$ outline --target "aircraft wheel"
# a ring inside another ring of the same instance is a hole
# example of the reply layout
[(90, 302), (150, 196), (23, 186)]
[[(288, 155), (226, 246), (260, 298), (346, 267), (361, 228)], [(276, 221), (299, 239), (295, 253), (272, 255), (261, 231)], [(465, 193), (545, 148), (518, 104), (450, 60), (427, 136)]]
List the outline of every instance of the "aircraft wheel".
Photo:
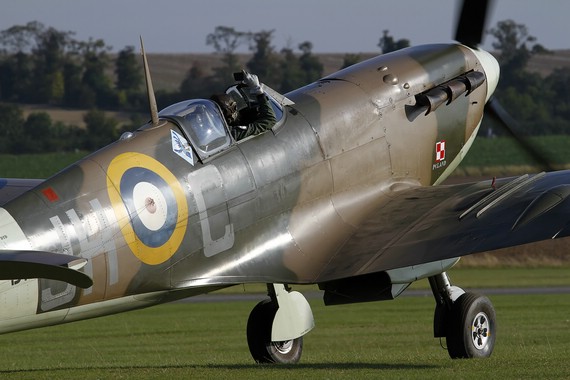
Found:
[(277, 306), (269, 298), (257, 304), (250, 314), (247, 325), (247, 337), (249, 349), (252, 356), (257, 363), (270, 363), (293, 364), (297, 363), (300, 359), (303, 345), (303, 337), (283, 342), (271, 342), (271, 331), (274, 317), (277, 311)]
[(446, 341), (449, 354), (451, 358), (482, 358), (490, 356), (494, 347), (496, 335), (496, 316), (494, 308), (491, 302), (487, 297), (471, 293), (464, 293), (453, 303), (451, 312), (448, 321), (450, 325), (447, 331)]

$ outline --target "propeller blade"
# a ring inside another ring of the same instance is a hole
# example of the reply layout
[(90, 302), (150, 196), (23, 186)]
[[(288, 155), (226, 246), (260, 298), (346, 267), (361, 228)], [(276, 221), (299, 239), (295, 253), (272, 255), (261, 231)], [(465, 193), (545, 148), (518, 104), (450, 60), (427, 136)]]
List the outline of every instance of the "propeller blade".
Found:
[(469, 47), (476, 48), (482, 41), (483, 34), (485, 29), (487, 15), (492, 0), (464, 0), (462, 4), (461, 10), (456, 29), (455, 40)]
[(544, 171), (552, 171), (556, 170), (552, 165), (550, 161), (543, 153), (539, 151), (525, 138), (516, 132), (520, 130), (518, 122), (506, 111), (495, 97), (490, 98), (485, 107), (485, 113), (493, 118), (503, 127), (503, 129), (509, 133)]

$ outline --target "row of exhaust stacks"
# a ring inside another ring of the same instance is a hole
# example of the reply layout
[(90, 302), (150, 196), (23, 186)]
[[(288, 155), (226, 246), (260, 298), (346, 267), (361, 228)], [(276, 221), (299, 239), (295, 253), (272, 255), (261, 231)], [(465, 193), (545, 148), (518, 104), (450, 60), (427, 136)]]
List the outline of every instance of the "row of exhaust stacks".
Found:
[(444, 103), (448, 105), (463, 94), (468, 95), (474, 90), (483, 84), (485, 80), (485, 74), (482, 72), (472, 71), (461, 75), (426, 91), (415, 96), (416, 100), (416, 106), (427, 108), (425, 116), (434, 111)]

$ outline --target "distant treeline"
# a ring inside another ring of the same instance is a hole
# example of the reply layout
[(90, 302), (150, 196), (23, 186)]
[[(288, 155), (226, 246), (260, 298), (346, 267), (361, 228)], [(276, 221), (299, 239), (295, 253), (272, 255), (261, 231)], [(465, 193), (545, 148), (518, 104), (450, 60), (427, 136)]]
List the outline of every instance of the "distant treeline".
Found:
[(130, 124), (119, 126), (119, 122), (115, 119), (106, 115), (104, 111), (95, 109), (86, 112), (83, 118), (86, 127), (65, 124), (61, 122), (53, 122), (49, 114), (45, 112), (37, 112), (31, 113), (25, 118), (22, 109), (15, 104), (0, 104), (0, 153), (20, 154), (27, 153), (62, 152), (93, 151), (114, 141), (125, 131), (131, 131), (145, 123), (134, 114)]
[[(0, 32), (0, 102), (6, 103), (0, 107), (0, 152), (22, 153), (27, 152), (66, 151), (78, 149), (95, 149), (117, 137), (116, 122), (95, 111), (91, 111), (86, 117), (87, 130), (52, 122), (46, 114), (32, 114), (25, 119), (16, 104), (42, 104), (83, 109), (125, 110), (135, 112), (145, 112), (147, 107), (141, 64), (134, 47), (128, 46), (113, 55), (111, 49), (102, 39), (76, 40), (73, 32), (61, 31), (34, 21), (24, 25), (16, 25)], [(184, 99), (200, 97), (223, 91), (231, 83), (232, 73), (245, 69), (259, 75), (265, 83), (283, 93), (315, 81), (323, 75), (323, 65), (312, 51), (312, 43), (306, 40), (295, 47), (287, 46), (278, 51), (272, 43), (274, 30), (264, 30), (257, 32), (242, 32), (230, 27), (218, 26), (205, 40), (220, 57), (220, 64), (212, 68), (195, 64), (188, 68), (185, 78), (176, 91), (160, 91), (156, 94), (159, 108)], [(489, 32), (496, 42), (492, 45), (498, 53), (502, 68), (501, 80), (496, 95), (505, 107), (519, 122), (525, 134), (566, 134), (570, 127), (570, 69), (556, 69), (546, 79), (524, 70), (531, 55), (548, 53), (527, 31), (525, 26), (508, 20), (500, 22)], [(379, 38), (378, 47), (382, 54), (411, 45), (407, 39), (395, 40), (386, 29)], [(236, 50), (244, 44), (250, 47), (251, 57), (243, 68), (239, 63)], [(361, 61), (360, 55), (346, 54), (341, 68)], [(487, 135), (502, 134), (501, 130), (488, 124), (483, 133)]]

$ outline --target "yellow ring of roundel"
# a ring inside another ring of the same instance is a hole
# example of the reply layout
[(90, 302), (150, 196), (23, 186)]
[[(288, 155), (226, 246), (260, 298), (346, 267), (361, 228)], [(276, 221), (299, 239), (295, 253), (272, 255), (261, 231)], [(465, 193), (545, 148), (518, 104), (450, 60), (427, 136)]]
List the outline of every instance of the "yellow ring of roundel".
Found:
[[(152, 157), (140, 153), (128, 152), (119, 155), (112, 160), (107, 171), (107, 184), (108, 194), (122, 233), (133, 254), (143, 262), (150, 265), (155, 265), (163, 263), (175, 254), (183, 240), (187, 225), (187, 201), (182, 186), (174, 175), (163, 165)], [(176, 225), (171, 236), (161, 247), (150, 247), (144, 244), (137, 236), (130, 222), (130, 217), (119, 190), (122, 177), (128, 169), (140, 167), (154, 172), (168, 184), (174, 195), (178, 211)]]

